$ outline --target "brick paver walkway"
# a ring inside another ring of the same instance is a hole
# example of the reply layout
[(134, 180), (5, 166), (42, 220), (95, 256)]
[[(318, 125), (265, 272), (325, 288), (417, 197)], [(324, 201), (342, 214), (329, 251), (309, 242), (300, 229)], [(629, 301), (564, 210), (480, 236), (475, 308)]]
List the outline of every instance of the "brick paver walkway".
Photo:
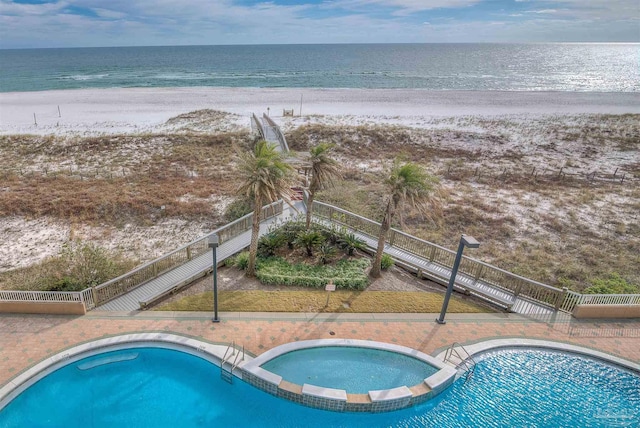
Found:
[(636, 362), (640, 362), (640, 320), (589, 322), (579, 322), (566, 315), (558, 315), (556, 319), (541, 321), (514, 314), (447, 314), (447, 325), (439, 325), (434, 322), (436, 314), (297, 314), (220, 313), (221, 323), (213, 325), (210, 313), (176, 313), (144, 312), (133, 315), (127, 314), (92, 312), (85, 316), (0, 315), (0, 387), (21, 372), (48, 357), (73, 346), (99, 338), (129, 333), (152, 332), (169, 332), (196, 338), (213, 343), (226, 343), (236, 340), (240, 345), (244, 344), (248, 352), (257, 355), (271, 348), (291, 341), (324, 338), (352, 338), (373, 340), (403, 345), (434, 355), (455, 341), (466, 344), (488, 339), (515, 337), (550, 340), (573, 344), (602, 351)]

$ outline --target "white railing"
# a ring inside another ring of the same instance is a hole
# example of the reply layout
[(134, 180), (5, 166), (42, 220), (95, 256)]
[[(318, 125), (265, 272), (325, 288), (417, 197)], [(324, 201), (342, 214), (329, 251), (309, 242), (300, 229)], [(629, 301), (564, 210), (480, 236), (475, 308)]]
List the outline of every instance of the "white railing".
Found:
[(265, 137), (265, 135), (263, 127), (258, 117), (253, 113), (252, 112), (251, 120), (251, 124), (252, 132), (257, 132), (263, 140)]
[(270, 127), (273, 131), (280, 144), (281, 148), (283, 152), (287, 153), (289, 152), (289, 148), (283, 133), (280, 128), (270, 117), (265, 114), (262, 114), (266, 122), (268, 122)]
[(0, 290), (0, 301), (12, 301), (35, 302), (81, 302), (82, 300), (81, 292), (68, 292), (46, 291), (34, 291)]
[(635, 305), (640, 304), (640, 295), (636, 294), (582, 294), (578, 304), (583, 305)]

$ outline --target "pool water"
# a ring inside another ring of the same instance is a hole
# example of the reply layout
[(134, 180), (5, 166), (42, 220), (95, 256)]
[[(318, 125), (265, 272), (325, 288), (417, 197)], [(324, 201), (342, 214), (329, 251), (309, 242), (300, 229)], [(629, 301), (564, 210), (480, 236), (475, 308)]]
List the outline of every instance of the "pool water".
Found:
[(367, 393), (374, 390), (390, 389), (402, 386), (413, 386), (423, 382), (428, 377), (437, 372), (438, 369), (418, 359), (399, 353), (369, 348), (355, 347), (331, 346), (309, 348), (292, 351), (279, 356), (261, 365), (261, 368), (281, 376), (284, 380), (301, 385), (306, 384), (345, 390), (349, 393)]
[(256, 427), (476, 427), (608, 427), (615, 426), (638, 427), (640, 419), (640, 377), (624, 370), (574, 355), (535, 350), (506, 350), (486, 355), (479, 361), (474, 375), (466, 383), (464, 378), (458, 379), (451, 388), (424, 404), (400, 411), (380, 414), (338, 413), (308, 408), (274, 397), (238, 380), (231, 385), (221, 380), (219, 368), (200, 358), (177, 351), (154, 348), (141, 348), (103, 354), (68, 365), (50, 374), (23, 392), (0, 412), (0, 426), (4, 428), (48, 426), (74, 428), (96, 428), (122, 426), (163, 428), (177, 426), (181, 428), (215, 426)]

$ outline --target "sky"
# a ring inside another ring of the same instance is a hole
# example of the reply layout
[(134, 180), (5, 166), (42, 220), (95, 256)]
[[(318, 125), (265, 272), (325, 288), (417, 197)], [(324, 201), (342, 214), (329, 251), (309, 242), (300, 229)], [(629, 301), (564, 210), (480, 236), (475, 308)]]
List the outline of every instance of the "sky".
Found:
[(421, 43), (510, 42), (640, 42), (640, 0), (270, 0), (0, 0), (0, 48), (92, 47), (112, 46), (198, 45), (322, 43)]

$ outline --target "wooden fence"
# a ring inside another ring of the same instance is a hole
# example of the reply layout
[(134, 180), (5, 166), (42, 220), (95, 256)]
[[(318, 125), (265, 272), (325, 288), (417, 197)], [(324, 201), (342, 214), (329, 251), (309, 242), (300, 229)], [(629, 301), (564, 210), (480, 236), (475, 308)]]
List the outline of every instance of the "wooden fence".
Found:
[(617, 168), (611, 172), (597, 171), (581, 172), (583, 173), (565, 171), (564, 167), (556, 169), (550, 169), (545, 167), (539, 168), (535, 167), (526, 170), (521, 168), (510, 168), (494, 169), (483, 166), (456, 166), (450, 165), (443, 172), (446, 177), (472, 179), (487, 178), (506, 181), (513, 180), (541, 181), (562, 183), (563, 182), (595, 182), (617, 184), (631, 184), (640, 182), (640, 178), (635, 174)]

